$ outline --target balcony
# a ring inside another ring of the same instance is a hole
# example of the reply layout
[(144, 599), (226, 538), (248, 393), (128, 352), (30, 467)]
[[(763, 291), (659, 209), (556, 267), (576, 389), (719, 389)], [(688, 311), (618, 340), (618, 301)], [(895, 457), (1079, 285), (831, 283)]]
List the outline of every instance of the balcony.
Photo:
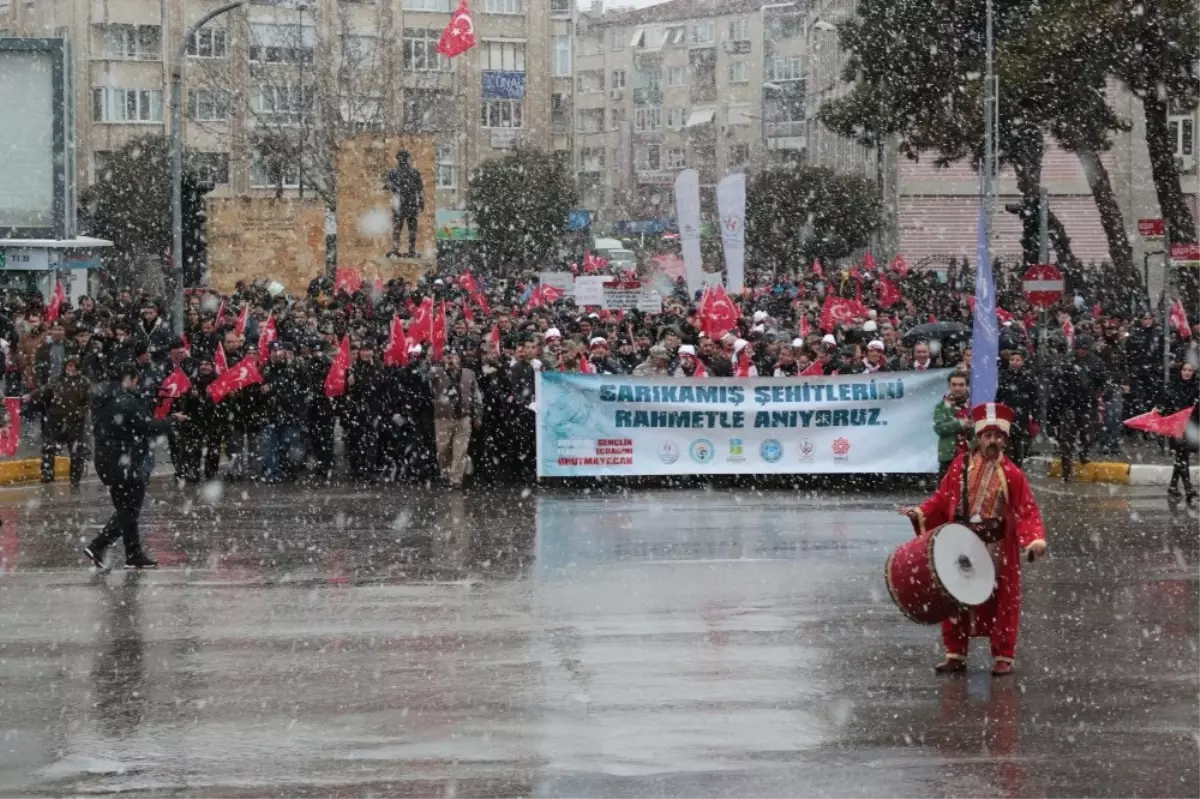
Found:
[(634, 90), (633, 101), (635, 105), (660, 105), (662, 101), (662, 93), (661, 89), (655, 88), (639, 88)]
[(692, 104), (714, 103), (717, 99), (717, 89), (715, 81), (710, 76), (710, 80), (703, 82), (698, 81), (690, 86), (690, 99)]
[(565, 18), (570, 18), (572, 13), (572, 4), (571, 0), (550, 0), (550, 12), (552, 17)]
[(767, 150), (791, 150), (802, 151), (806, 149), (807, 122), (803, 121), (782, 121), (772, 122), (768, 121), (763, 123)]

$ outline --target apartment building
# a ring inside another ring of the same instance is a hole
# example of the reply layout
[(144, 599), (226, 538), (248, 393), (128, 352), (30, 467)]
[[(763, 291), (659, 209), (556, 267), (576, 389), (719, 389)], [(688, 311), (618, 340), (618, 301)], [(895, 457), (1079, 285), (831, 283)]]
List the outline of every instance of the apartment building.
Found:
[(763, 162), (774, 150), (791, 150), (799, 154), (805, 150), (804, 0), (764, 4), (761, 0), (672, 0), (642, 9), (605, 9), (598, 3), (580, 14), (576, 28), (574, 113), (576, 166), (583, 205), (605, 222), (673, 218), (673, 179), (682, 168), (698, 169), (703, 203), (711, 204), (716, 182), (724, 175)]
[[(314, 196), (333, 167), (331, 143), (340, 135), (371, 131), (436, 133), (438, 140), (436, 165), (439, 209), (464, 208), (466, 177), (475, 165), (525, 143), (571, 158), (571, 120), (573, 3), (569, 0), (475, 0), (471, 10), (479, 46), (450, 61), (434, 50), (456, 0), (254, 0), (206, 25), (184, 47), (184, 142), (202, 155), (203, 170), (218, 194)], [(108, 155), (139, 135), (169, 132), (169, 81), (176, 53), (187, 26), (222, 4), (215, 0), (0, 0), (0, 30), (10, 35), (66, 37), (74, 42), (80, 185), (90, 184)]]
[[(930, 158), (915, 162), (899, 156), (894, 143), (875, 150), (862, 147), (825, 129), (814, 119), (821, 103), (848, 93), (850, 86), (841, 79), (846, 56), (838, 41), (838, 25), (855, 15), (855, 0), (810, 0), (805, 28), (808, 45), (808, 160), (840, 171), (862, 173), (877, 182), (890, 222), (876, 249), (888, 255), (902, 251), (910, 263), (944, 263), (948, 257), (975, 257), (978, 174), (963, 162), (943, 169), (934, 167)], [(1161, 217), (1150, 169), (1141, 102), (1114, 81), (1107, 89), (1115, 111), (1133, 123), (1130, 131), (1113, 135), (1113, 147), (1101, 157), (1113, 183), (1138, 265), (1146, 249), (1136, 233), (1137, 219)], [(1109, 261), (1108, 243), (1089, 186), (1078, 158), (1048, 140), (1043, 167), (1043, 181), (1049, 192), (1051, 205), (1070, 235), (1074, 254), (1084, 261)], [(1194, 112), (1173, 107), (1168, 122), (1182, 174), (1182, 189), (1196, 201), (1197, 189)], [(1007, 260), (1019, 260), (1021, 227), (1017, 216), (999, 210), (994, 218), (993, 252)], [(998, 208), (1020, 199), (1012, 174), (1006, 171), (1000, 175)], [(1161, 284), (1161, 258), (1152, 257), (1156, 265), (1148, 271), (1152, 292)], [(1003, 84), (1000, 89), (1001, 113), (1005, 113)]]

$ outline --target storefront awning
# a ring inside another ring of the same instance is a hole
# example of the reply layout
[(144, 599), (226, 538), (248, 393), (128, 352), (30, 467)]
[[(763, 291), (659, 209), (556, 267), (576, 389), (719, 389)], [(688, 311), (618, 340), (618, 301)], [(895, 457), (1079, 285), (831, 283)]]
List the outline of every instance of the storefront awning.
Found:
[(715, 117), (715, 109), (693, 109), (684, 125), (685, 129), (711, 123), (712, 123)]

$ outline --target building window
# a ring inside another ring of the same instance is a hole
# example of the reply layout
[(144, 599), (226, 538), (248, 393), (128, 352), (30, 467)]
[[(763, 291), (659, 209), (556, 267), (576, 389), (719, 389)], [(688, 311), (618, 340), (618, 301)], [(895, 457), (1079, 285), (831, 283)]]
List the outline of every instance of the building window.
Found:
[(692, 33), (692, 44), (697, 45), (709, 45), (714, 43), (714, 26), (713, 21), (709, 20), (697, 23), (693, 26)]
[(403, 40), (403, 56), (404, 68), (409, 71), (430, 72), (450, 71), (451, 67), (449, 59), (437, 52), (436, 47), (442, 32), (434, 29), (417, 29), (405, 28)]
[(667, 128), (676, 130), (681, 129), (685, 126), (688, 115), (688, 108), (669, 108), (667, 112)]
[(571, 16), (572, 4), (571, 0), (551, 0), (550, 5), (551, 15), (555, 17), (567, 17)]
[(377, 37), (364, 35), (352, 35), (345, 38), (343, 47), (344, 53), (344, 58), (349, 65), (356, 66), (365, 66), (374, 62), (377, 48)]
[(626, 109), (622, 108), (612, 108), (610, 113), (612, 130), (619, 130), (620, 124), (626, 122)]
[(194, 58), (226, 58), (228, 54), (227, 31), (223, 29), (205, 27), (195, 32), (188, 42), (187, 49), (187, 55)]
[(729, 22), (729, 38), (733, 41), (749, 41), (749, 18), (739, 18)]
[(191, 91), (190, 102), (190, 113), (194, 120), (204, 122), (215, 122), (224, 121), (228, 118), (229, 100), (229, 94), (226, 90), (204, 89)]
[(94, 151), (92, 155), (93, 169), (93, 182), (104, 180), (111, 178), (111, 174), (106, 174), (107, 166), (112, 156), (112, 151)]
[(670, 26), (665, 29), (663, 36), (663, 46), (682, 46), (686, 44), (687, 40), (687, 33), (686, 26), (681, 25)]
[(662, 79), (662, 71), (658, 67), (653, 69), (639, 70), (635, 72), (635, 76), (636, 88), (654, 90), (660, 90)]
[(485, 9), (486, 13), (495, 14), (510, 14), (514, 15), (523, 13), (522, 0), (486, 0)]
[(605, 159), (606, 149), (602, 147), (596, 148), (581, 148), (580, 171), (585, 172), (601, 172), (605, 167)]
[(624, 89), (626, 86), (627, 75), (625, 70), (613, 70), (611, 88), (616, 89)]
[(749, 76), (748, 63), (744, 61), (731, 63), (729, 67), (729, 83), (741, 83), (748, 82)]
[(686, 167), (686, 160), (685, 151), (681, 148), (668, 148), (666, 152), (666, 163), (665, 168), (669, 170), (674, 169), (682, 169)]
[(523, 100), (483, 99), (481, 106), (481, 126), (485, 128), (523, 128)]
[(605, 88), (604, 81), (604, 70), (589, 70), (581, 72), (577, 75), (577, 91), (580, 93), (586, 93), (603, 92)]
[(782, 56), (768, 60), (768, 81), (787, 81), (803, 79), (802, 59), (798, 56)]
[(662, 146), (658, 144), (647, 144), (644, 149), (639, 149), (638, 154), (638, 171), (658, 171), (662, 169), (662, 163), (661, 158), (662, 150)]
[(680, 87), (686, 85), (686, 76), (687, 72), (686, 67), (679, 66), (675, 67), (668, 67), (666, 73), (666, 87)]
[(105, 27), (107, 42), (108, 58), (118, 60), (161, 60), (161, 27), (156, 25), (144, 25), (112, 24)]
[(552, 40), (551, 63), (552, 75), (557, 77), (570, 76), (572, 72), (571, 57), (571, 37), (555, 35)]
[(578, 128), (580, 133), (599, 133), (603, 131), (605, 113), (603, 108), (598, 108), (594, 109), (583, 109), (578, 112)]
[(229, 155), (225, 153), (197, 153), (194, 157), (194, 163), (200, 183), (214, 186), (225, 185), (229, 183)]
[(635, 129), (639, 131), (646, 131), (657, 130), (661, 128), (661, 106), (641, 106), (636, 109), (635, 114)]
[(163, 119), (163, 94), (161, 90), (128, 89), (116, 88), (102, 88), (93, 90), (93, 118), (95, 122), (112, 123), (161, 123)]
[(453, 120), (453, 96), (450, 92), (430, 89), (406, 89), (404, 97), (404, 119), (407, 126), (413, 130), (430, 132), (449, 129)]
[(251, 165), (251, 188), (299, 188), (301, 179), (301, 171), (299, 163), (292, 159), (283, 155), (275, 156), (266, 156), (256, 151), (252, 156)]
[(481, 67), (488, 70), (525, 72), (526, 42), (496, 41), (487, 41), (483, 43)]
[(436, 151), (436, 159), (437, 189), (453, 189), (455, 185), (455, 148), (453, 144), (439, 144)]
[(451, 0), (403, 0), (403, 9), (411, 11), (425, 11), (447, 13), (450, 11)]
[(1173, 146), (1174, 152), (1177, 157), (1195, 155), (1195, 134), (1193, 113), (1176, 100), (1171, 100), (1168, 105), (1168, 131), (1169, 139)]
[(729, 146), (729, 165), (732, 167), (746, 165), (749, 161), (749, 145), (744, 143), (736, 143)]
[(311, 87), (282, 84), (280, 85), (260, 85), (256, 87), (253, 97), (252, 109), (262, 122), (281, 124), (298, 124), (303, 121), (312, 121), (313, 95)]
[(251, 31), (249, 53), (251, 62), (266, 63), (313, 63), (316, 36), (314, 27), (310, 25), (293, 25), (252, 23), (250, 27)]
[(617, 28), (619, 29), (613, 29), (610, 33), (611, 51), (619, 51), (624, 49), (625, 45), (625, 30)]

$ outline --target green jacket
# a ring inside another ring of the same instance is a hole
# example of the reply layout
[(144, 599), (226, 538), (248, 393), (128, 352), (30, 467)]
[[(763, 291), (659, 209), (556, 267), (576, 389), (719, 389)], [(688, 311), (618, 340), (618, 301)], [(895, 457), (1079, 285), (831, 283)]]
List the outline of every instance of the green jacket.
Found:
[(953, 403), (948, 399), (944, 399), (935, 406), (933, 415), (934, 429), (939, 438), (938, 443), (938, 458), (940, 463), (946, 463), (953, 460), (958, 450), (959, 437), (963, 435), (968, 443), (973, 439), (973, 428), (969, 419), (963, 420), (956, 417), (956, 409)]

